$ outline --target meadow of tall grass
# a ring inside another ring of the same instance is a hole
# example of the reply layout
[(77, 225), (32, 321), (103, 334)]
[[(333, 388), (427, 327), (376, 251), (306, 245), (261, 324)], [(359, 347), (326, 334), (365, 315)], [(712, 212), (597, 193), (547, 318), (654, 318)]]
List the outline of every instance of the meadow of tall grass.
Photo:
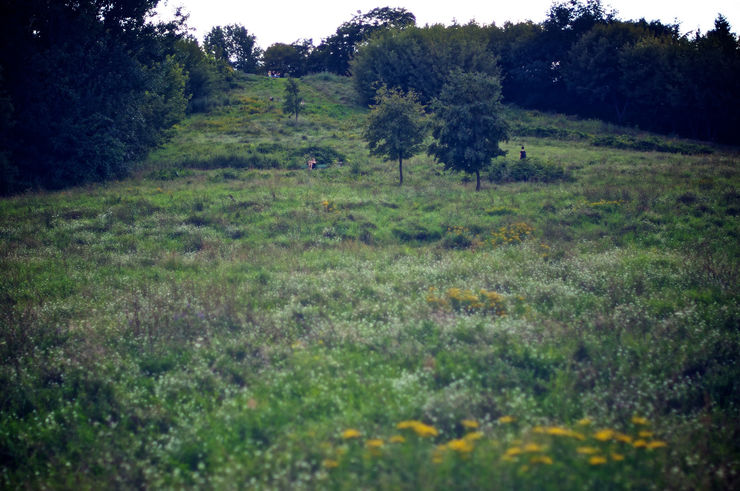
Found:
[[(521, 130), (505, 144), (511, 169), (520, 144), (541, 164), (563, 172), (551, 180), (486, 180), (481, 192), (421, 154), (406, 163), (404, 186), (398, 187), (394, 166), (369, 157), (361, 138), (366, 111), (354, 105), (348, 80), (319, 74), (299, 82), (307, 104), (297, 123), (281, 113), (282, 80), (250, 77), (224, 98), (231, 102), (194, 115), (179, 125), (171, 142), (152, 153), (131, 179), (51, 193), (28, 193), (0, 201), (0, 485), (4, 488), (164, 488), (643, 489), (733, 489), (740, 483), (738, 244), (738, 149), (665, 139), (666, 151), (594, 146), (595, 138), (638, 141), (635, 130), (508, 108)], [(319, 154), (331, 165), (324, 170), (307, 171), (306, 158)], [(709, 148), (709, 152), (668, 151), (681, 143)], [(539, 128), (562, 128), (564, 135), (538, 134)]]

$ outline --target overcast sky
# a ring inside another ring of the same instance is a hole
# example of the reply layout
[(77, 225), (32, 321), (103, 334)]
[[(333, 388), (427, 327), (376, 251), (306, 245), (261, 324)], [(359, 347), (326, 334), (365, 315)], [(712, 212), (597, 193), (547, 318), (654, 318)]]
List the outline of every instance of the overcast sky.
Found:
[[(338, 26), (352, 17), (359, 10), (365, 13), (376, 7), (403, 7), (415, 15), (419, 26), (438, 23), (449, 25), (454, 20), (463, 25), (473, 18), (479, 23), (502, 25), (507, 21), (518, 22), (528, 20), (542, 22), (553, 0), (408, 0), (402, 1), (358, 0), (162, 0), (158, 10), (166, 19), (180, 5), (190, 14), (189, 25), (196, 29), (196, 37), (200, 40), (214, 26), (238, 23), (246, 27), (248, 31), (256, 36), (258, 43), (263, 49), (276, 42), (291, 43), (300, 39), (313, 39), (315, 45), (336, 31)], [(735, 34), (740, 30), (740, 0), (611, 0), (605, 0), (601, 3), (616, 9), (621, 20), (635, 20), (642, 18), (670, 23), (679, 22), (683, 33), (701, 29), (703, 33), (711, 29), (718, 13), (722, 13), (729, 21)]]

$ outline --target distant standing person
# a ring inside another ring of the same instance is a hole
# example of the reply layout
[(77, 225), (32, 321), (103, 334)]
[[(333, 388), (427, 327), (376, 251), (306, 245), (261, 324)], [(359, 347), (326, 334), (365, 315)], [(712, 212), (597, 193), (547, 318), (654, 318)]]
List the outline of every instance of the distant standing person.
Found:
[(520, 159), (526, 159), (527, 157), (526, 153), (525, 148), (523, 145), (521, 148), (520, 155)]

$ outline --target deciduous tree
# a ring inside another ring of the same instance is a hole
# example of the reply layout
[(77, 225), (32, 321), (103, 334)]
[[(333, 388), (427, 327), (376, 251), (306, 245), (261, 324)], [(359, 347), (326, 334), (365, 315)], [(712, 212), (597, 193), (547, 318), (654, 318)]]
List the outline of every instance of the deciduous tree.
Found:
[(445, 169), (476, 174), (476, 191), (480, 190), (480, 171), (490, 164), (492, 158), (506, 154), (499, 146), (499, 142), (508, 138), (507, 126), (501, 116), (500, 103), (501, 86), (498, 78), (486, 74), (463, 72), (458, 70), (451, 73), (439, 96), (433, 103), (434, 118), (433, 133), (435, 140), (430, 146), (428, 152), (438, 161), (444, 163)]
[(419, 152), (426, 133), (427, 125), (423, 109), (414, 92), (403, 93), (400, 89), (388, 89), (382, 86), (377, 93), (377, 103), (372, 107), (364, 137), (368, 143), (371, 154), (384, 157), (388, 161), (397, 159), (399, 166), (399, 185), (403, 185), (403, 159), (407, 159)]
[(287, 81), (285, 89), (285, 98), (283, 104), (283, 111), (286, 113), (291, 113), (295, 115), (295, 120), (298, 121), (298, 115), (302, 108), (303, 99), (300, 96), (300, 90), (297, 81), (290, 77)]
[(232, 24), (224, 27), (218, 26), (213, 27), (209, 33), (205, 36), (204, 43), (204, 49), (210, 54), (217, 59), (225, 60), (235, 69), (247, 73), (255, 73), (258, 67), (260, 57), (262, 53), (260, 48), (256, 44), (256, 37), (248, 32), (246, 28), (238, 24)]

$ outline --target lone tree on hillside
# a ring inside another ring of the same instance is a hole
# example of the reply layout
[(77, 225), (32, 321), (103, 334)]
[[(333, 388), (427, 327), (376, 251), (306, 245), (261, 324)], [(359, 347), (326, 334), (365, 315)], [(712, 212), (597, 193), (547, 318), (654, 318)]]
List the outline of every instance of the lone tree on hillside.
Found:
[(499, 146), (499, 142), (508, 139), (507, 126), (501, 117), (500, 105), (501, 87), (499, 79), (483, 73), (474, 72), (470, 73), (457, 70), (451, 73), (439, 96), (432, 105), (434, 113), (433, 133), (434, 139), (427, 152), (444, 165), (445, 169), (476, 174), (476, 191), (480, 191), (480, 170), (489, 165), (492, 158), (506, 154)]
[(411, 157), (420, 151), (427, 130), (426, 119), (422, 107), (413, 91), (404, 94), (400, 89), (389, 89), (383, 85), (378, 91), (376, 97), (376, 103), (371, 109), (368, 125), (364, 133), (371, 154), (384, 157), (387, 161), (398, 160), (399, 166), (399, 185), (403, 185), (403, 159)]
[(283, 111), (286, 113), (294, 113), (296, 122), (297, 122), (299, 113), (302, 109), (302, 104), (303, 100), (300, 96), (300, 90), (297, 81), (292, 78), (288, 78), (285, 90), (285, 99), (283, 105)]

